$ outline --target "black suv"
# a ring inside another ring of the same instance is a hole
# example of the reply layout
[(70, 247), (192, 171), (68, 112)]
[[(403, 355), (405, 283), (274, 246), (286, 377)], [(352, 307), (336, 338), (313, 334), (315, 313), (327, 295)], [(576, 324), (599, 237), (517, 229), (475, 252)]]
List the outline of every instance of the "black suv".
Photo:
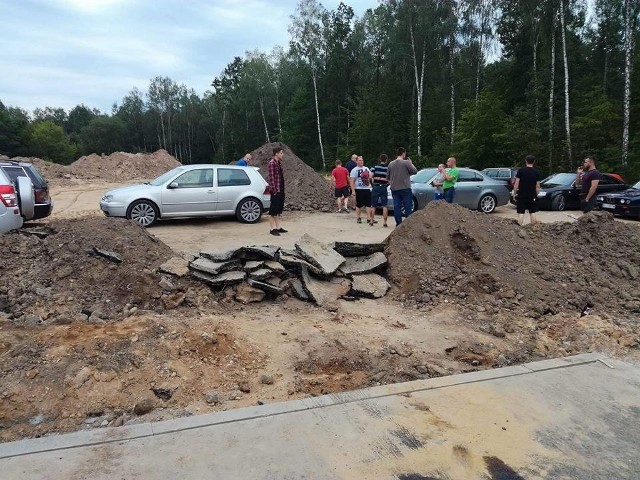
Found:
[(33, 186), (35, 199), (34, 214), (32, 218), (28, 218), (25, 220), (34, 220), (44, 218), (51, 214), (53, 205), (50, 196), (48, 183), (39, 172), (34, 165), (30, 163), (7, 160), (1, 160), (0, 167), (7, 175), (18, 189), (18, 177), (26, 177), (30, 179)]

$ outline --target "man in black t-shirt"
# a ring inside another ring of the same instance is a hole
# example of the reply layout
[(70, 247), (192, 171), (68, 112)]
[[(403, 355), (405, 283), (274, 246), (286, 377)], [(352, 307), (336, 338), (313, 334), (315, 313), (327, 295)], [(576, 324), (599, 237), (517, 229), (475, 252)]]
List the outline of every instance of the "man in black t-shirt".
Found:
[(518, 216), (518, 223), (522, 226), (524, 223), (524, 217), (525, 211), (529, 211), (531, 225), (537, 223), (536, 214), (538, 210), (537, 197), (540, 187), (540, 174), (534, 167), (535, 161), (535, 157), (529, 154), (525, 159), (526, 166), (518, 170), (512, 194), (515, 197)]

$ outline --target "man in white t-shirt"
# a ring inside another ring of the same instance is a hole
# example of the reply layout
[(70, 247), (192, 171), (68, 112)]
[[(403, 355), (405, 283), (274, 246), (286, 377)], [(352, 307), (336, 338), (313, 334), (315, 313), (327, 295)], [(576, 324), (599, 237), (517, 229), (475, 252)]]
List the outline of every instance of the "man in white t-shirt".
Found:
[(361, 218), (361, 214), (362, 208), (366, 208), (367, 224), (373, 225), (371, 202), (371, 194), (372, 174), (369, 168), (364, 165), (364, 161), (362, 156), (358, 156), (356, 162), (356, 167), (351, 170), (350, 175), (350, 180), (352, 191), (356, 199), (356, 211), (357, 223), (362, 223)]

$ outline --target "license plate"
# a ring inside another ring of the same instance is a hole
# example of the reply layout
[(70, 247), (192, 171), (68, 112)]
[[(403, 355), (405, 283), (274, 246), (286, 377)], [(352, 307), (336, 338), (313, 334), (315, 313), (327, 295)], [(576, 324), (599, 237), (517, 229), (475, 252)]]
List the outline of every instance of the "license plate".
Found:
[(609, 209), (615, 209), (615, 205), (611, 204), (602, 203), (602, 208)]

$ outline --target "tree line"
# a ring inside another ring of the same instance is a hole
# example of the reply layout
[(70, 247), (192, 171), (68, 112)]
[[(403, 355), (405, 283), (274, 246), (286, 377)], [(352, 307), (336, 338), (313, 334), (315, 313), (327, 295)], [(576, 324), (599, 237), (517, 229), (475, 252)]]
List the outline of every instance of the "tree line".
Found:
[(347, 3), (329, 11), (316, 0), (301, 0), (289, 21), (290, 44), (267, 52), (256, 50), (231, 60), (202, 96), (167, 77), (152, 78), (146, 93), (134, 88), (106, 114), (81, 104), (68, 111), (52, 107), (38, 108), (31, 114), (16, 106), (0, 105), (0, 154), (39, 156), (67, 164), (82, 154), (119, 151), (148, 152), (163, 147), (184, 163), (228, 163), (267, 142), (284, 141), (306, 162), (319, 169), (329, 169), (336, 158), (345, 159), (354, 151), (373, 163), (381, 152), (391, 154), (402, 144), (419, 165), (433, 165), (454, 154), (461, 165), (479, 168), (520, 164), (526, 154), (535, 154), (543, 171), (573, 170), (585, 155), (595, 155), (601, 168), (635, 177), (640, 175), (640, 61), (635, 49), (640, 39), (640, 2), (633, 0), (440, 0), (384, 0), (358, 17)]

